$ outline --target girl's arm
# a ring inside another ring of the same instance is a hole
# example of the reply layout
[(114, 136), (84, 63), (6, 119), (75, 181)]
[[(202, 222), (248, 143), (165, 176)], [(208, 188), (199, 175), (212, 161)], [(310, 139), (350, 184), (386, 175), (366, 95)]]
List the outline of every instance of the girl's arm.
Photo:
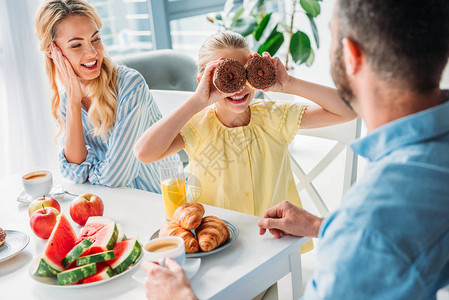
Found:
[(134, 145), (133, 150), (134, 154), (138, 160), (144, 163), (149, 163), (157, 161), (184, 148), (185, 146), (183, 139), (179, 133), (186, 123), (199, 111), (204, 107), (199, 102), (195, 95), (191, 97), (172, 113), (166, 117), (163, 118), (147, 129)]
[(281, 61), (276, 57), (272, 59), (268, 53), (264, 53), (264, 57), (270, 58), (277, 70), (277, 81), (275, 85), (265, 91), (276, 91), (296, 95), (312, 101), (318, 105), (309, 105), (302, 118), (301, 123), (301, 128), (313, 128), (333, 125), (349, 121), (357, 117), (354, 111), (347, 106), (339, 96), (336, 89), (316, 84), (295, 78), (289, 75)]
[(69, 61), (63, 55), (59, 47), (54, 43), (51, 44), (51, 57), (55, 63), (62, 82), (66, 90), (67, 95), (66, 110), (66, 126), (65, 149), (64, 154), (68, 162), (76, 164), (80, 164), (84, 162), (87, 156), (87, 150), (84, 139), (81, 110), (81, 101), (83, 96), (79, 80), (76, 75)]
[(283, 91), (290, 94), (297, 95), (312, 101), (319, 105), (312, 105), (308, 106), (301, 120), (301, 128), (313, 128), (333, 125), (349, 121), (357, 117), (354, 111), (349, 108), (341, 99), (338, 94), (336, 89), (312, 83), (289, 76), (290, 80)]
[(184, 141), (179, 132), (196, 113), (229, 94), (222, 94), (213, 87), (212, 79), (213, 73), (220, 60), (209, 63), (206, 67), (200, 82), (194, 94), (184, 103), (172, 113), (168, 116), (163, 118), (145, 131), (144, 133), (134, 145), (133, 151), (137, 159), (145, 163), (149, 163), (159, 160), (184, 148), (185, 146)]

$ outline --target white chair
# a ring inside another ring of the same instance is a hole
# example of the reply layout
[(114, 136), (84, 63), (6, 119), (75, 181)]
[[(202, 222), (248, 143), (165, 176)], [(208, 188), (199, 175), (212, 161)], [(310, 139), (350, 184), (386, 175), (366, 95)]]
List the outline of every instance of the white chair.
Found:
[(352, 121), (337, 125), (314, 129), (300, 129), (297, 134), (335, 141), (336, 143), (314, 167), (310, 171), (306, 173), (299, 163), (303, 158), (298, 158), (294, 151), (290, 151), (292, 170), (298, 181), (297, 185), (298, 193), (305, 189), (319, 213), (323, 217), (328, 216), (329, 210), (321, 195), (313, 183), (313, 180), (327, 168), (337, 157), (341, 153), (345, 150), (345, 162), (343, 174), (343, 195), (357, 179), (358, 157), (349, 147), (349, 143), (360, 137), (361, 129), (361, 119), (358, 118)]

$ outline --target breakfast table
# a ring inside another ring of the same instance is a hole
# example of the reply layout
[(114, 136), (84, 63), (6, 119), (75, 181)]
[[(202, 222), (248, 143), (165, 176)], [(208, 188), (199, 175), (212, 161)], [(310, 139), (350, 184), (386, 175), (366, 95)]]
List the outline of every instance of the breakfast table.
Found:
[[(238, 228), (239, 234), (235, 241), (228, 247), (222, 251), (201, 257), (200, 267), (191, 279), (192, 288), (199, 299), (251, 299), (278, 281), (282, 285), (289, 285), (289, 299), (298, 299), (302, 292), (302, 282), (300, 248), (309, 239), (287, 236), (277, 240), (268, 233), (263, 236), (259, 236), (259, 229), (257, 225), (258, 217), (210, 206), (205, 206), (206, 211), (205, 215), (214, 215), (231, 223)], [(30, 263), (42, 254), (46, 241), (36, 237), (29, 226), (28, 204), (17, 201), (18, 195), (22, 193), (21, 173), (1, 178), (0, 183), (0, 227), (6, 230), (21, 231), (30, 237), (29, 242), (24, 249), (8, 259), (0, 261), (0, 299), (145, 299), (145, 286), (133, 279), (133, 275), (141, 270), (137, 267), (120, 277), (94, 286), (82, 288), (52, 286), (35, 281), (30, 274)], [(128, 188), (113, 188), (88, 184), (75, 184), (63, 179), (57, 170), (53, 170), (54, 183), (64, 190), (76, 195), (87, 193), (98, 195), (104, 202), (104, 216), (121, 224), (127, 237), (135, 237), (144, 244), (165, 222), (162, 195), (145, 191)], [(71, 223), (77, 234), (82, 228), (71, 220), (69, 212), (70, 203), (75, 197), (65, 193), (57, 198), (61, 205), (62, 212)]]

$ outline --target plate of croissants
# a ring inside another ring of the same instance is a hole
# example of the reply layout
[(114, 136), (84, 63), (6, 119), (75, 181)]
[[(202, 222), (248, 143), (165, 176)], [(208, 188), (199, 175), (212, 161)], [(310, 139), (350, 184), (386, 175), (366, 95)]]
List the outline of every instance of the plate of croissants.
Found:
[(166, 236), (177, 236), (184, 239), (186, 254), (186, 258), (190, 258), (206, 256), (223, 250), (231, 245), (235, 241), (238, 236), (239, 232), (238, 228), (233, 224), (227, 221), (214, 216), (209, 216), (203, 217), (205, 212), (204, 207), (199, 203), (189, 202), (178, 207), (173, 216), (173, 221), (166, 222), (162, 227), (151, 236), (151, 239)]

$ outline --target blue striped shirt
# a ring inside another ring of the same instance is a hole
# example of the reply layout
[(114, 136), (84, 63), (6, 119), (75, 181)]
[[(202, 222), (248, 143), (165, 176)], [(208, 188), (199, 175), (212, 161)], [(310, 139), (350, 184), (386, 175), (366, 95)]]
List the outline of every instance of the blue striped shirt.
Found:
[(317, 264), (312, 280), (308, 283), (303, 299), (342, 299), (346, 300), (375, 299), (383, 300), (406, 299), (427, 299), (435, 300), (437, 291), (449, 283), (449, 117), (449, 96), (445, 92), (444, 103), (426, 110), (395, 120), (372, 131), (365, 137), (351, 145), (354, 152), (370, 160), (363, 175), (345, 195), (339, 208), (323, 220), (319, 231), (320, 242), (317, 252)]
[[(83, 183), (89, 180), (91, 184), (98, 184), (113, 187), (125, 186), (160, 193), (161, 191), (158, 167), (162, 161), (179, 159), (177, 155), (172, 156), (151, 164), (144, 164), (137, 160), (133, 154), (132, 147), (136, 141), (144, 132), (148, 128), (162, 117), (158, 108), (142, 75), (135, 70), (122, 66), (118, 66), (117, 102), (116, 119), (113, 127), (108, 131), (107, 136), (93, 136), (94, 128), (88, 117), (88, 113), (82, 106), (82, 118), (85, 143), (88, 153), (84, 163), (78, 164), (70, 163), (66, 160), (63, 147), (59, 155), (61, 173), (66, 178), (77, 183)], [(64, 90), (61, 94), (61, 103), (59, 107), (59, 114), (65, 123), (66, 117), (66, 94)]]

